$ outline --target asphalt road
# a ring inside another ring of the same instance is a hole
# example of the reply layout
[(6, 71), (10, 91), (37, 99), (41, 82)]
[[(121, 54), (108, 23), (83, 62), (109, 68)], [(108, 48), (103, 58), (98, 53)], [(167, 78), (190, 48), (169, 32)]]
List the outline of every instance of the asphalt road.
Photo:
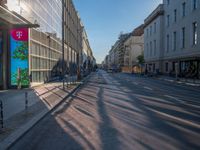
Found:
[(102, 70), (96, 73), (93, 73), (89, 81), (72, 97), (72, 101), (70, 105), (66, 103), (62, 104), (55, 112), (47, 116), (11, 148), (13, 150), (80, 150), (84, 149), (87, 150), (93, 149), (102, 150), (145, 150), (187, 150), (200, 149), (200, 88), (172, 83), (150, 78), (143, 78), (125, 74), (108, 74)]

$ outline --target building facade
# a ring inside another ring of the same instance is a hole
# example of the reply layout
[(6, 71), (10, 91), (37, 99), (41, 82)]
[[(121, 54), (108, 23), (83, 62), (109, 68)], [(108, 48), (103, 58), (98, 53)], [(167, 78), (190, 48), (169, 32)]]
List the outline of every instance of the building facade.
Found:
[(132, 32), (130, 37), (124, 42), (125, 48), (124, 63), (124, 67), (129, 68), (130, 68), (131, 72), (139, 72), (141, 70), (139, 64), (138, 60), (138, 56), (143, 55), (144, 53), (144, 34), (143, 25), (141, 25)]
[[(129, 38), (131, 34), (129, 33), (125, 33), (127, 34), (120, 34), (119, 38), (111, 48), (107, 57), (107, 59), (108, 61), (104, 61), (108, 63), (106, 64), (107, 68), (116, 70), (117, 71), (121, 70), (124, 65), (124, 59), (125, 49), (124, 42)], [(106, 58), (104, 59), (106, 60)]]
[[(27, 22), (34, 24), (39, 24), (38, 28), (21, 27), (21, 25), (16, 28), (12, 27), (7, 28), (5, 25), (1, 25), (0, 37), (1, 33), (10, 38), (3, 38), (3, 45), (8, 42), (8, 45), (13, 45), (17, 47), (12, 52), (11, 47), (13, 46), (5, 47), (3, 49), (3, 53), (9, 57), (2, 59), (4, 66), (0, 65), (2, 76), (0, 76), (0, 86), (5, 89), (9, 87), (15, 87), (17, 84), (19, 76), (25, 76), (24, 79), (26, 81), (26, 85), (34, 85), (40, 83), (44, 83), (64, 74), (68, 74), (72, 75), (77, 73), (77, 69), (81, 62), (82, 46), (82, 37), (83, 27), (79, 16), (75, 8), (72, 0), (64, 0), (64, 14), (63, 19), (62, 16), (62, 0), (53, 1), (49, 0), (7, 0), (7, 2), (2, 5), (8, 10), (7, 14), (13, 13), (17, 18), (12, 17), (11, 19), (15, 19), (18, 18)], [(25, 34), (27, 29), (27, 40), (25, 43), (21, 42), (12, 41), (10, 37), (11, 31), (12, 31), (17, 33), (23, 31)], [(26, 49), (26, 57), (19, 56), (21, 54), (20, 49)], [(62, 33), (64, 33), (64, 54), (62, 47)], [(27, 64), (26, 68), (21, 68), (20, 64)], [(62, 28), (62, 19), (64, 20), (64, 28)], [(20, 62), (15, 61), (18, 57), (20, 58)], [(1, 69), (1, 68), (12, 68), (10, 69)], [(1, 20), (1, 23), (4, 23), (4, 20)], [(64, 61), (62, 60), (64, 55)], [(1, 81), (7, 81), (4, 83)], [(12, 12), (8, 11), (11, 10)]]
[(196, 78), (200, 78), (200, 26), (199, 28), (200, 22), (200, 0), (189, 0), (191, 1), (183, 0), (175, 0), (177, 1), (169, 0), (164, 0), (165, 19), (164, 28), (165, 28), (164, 33), (164, 39), (165, 39), (164, 43), (163, 66), (164, 70), (163, 71), (164, 73), (173, 75), (177, 72), (181, 77)]
[(144, 53), (145, 63), (145, 67), (148, 72), (156, 72), (156, 70), (160, 72), (162, 72), (162, 62), (164, 50), (164, 32), (163, 34), (164, 26), (164, 8), (163, 4), (160, 4), (145, 20), (144, 23)]
[(155, 72), (156, 70), (164, 74), (172, 75), (173, 76), (177, 75), (181, 77), (192, 78), (199, 78), (200, 74), (200, 35), (200, 30), (199, 26), (200, 22), (200, 1), (196, 0), (189, 0), (191, 1), (183, 0), (175, 0), (177, 1), (169, 0), (164, 0), (162, 4), (155, 9), (150, 16), (145, 19), (145, 53), (146, 69), (151, 72)]

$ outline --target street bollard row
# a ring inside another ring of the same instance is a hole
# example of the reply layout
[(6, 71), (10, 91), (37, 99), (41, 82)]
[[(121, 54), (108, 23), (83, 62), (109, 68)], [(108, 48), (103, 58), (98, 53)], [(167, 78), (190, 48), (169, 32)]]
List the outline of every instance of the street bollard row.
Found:
[(1, 108), (0, 113), (0, 118), (1, 128), (5, 127), (4, 126), (4, 121), (3, 108), (3, 103), (1, 99), (0, 101), (0, 110)]

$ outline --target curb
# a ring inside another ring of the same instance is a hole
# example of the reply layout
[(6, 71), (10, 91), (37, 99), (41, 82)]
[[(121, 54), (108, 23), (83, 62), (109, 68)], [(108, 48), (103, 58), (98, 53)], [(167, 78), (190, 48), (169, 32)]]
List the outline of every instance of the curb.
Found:
[(18, 129), (11, 134), (5, 139), (0, 143), (0, 149), (3, 150), (9, 149), (12, 146), (18, 141), (27, 133), (35, 126), (45, 117), (52, 112), (57, 108), (65, 101), (75, 93), (85, 82), (89, 79), (90, 75), (84, 79), (66, 96), (57, 104), (55, 106), (48, 110), (43, 111), (39, 114), (33, 117), (30, 121), (23, 125)]

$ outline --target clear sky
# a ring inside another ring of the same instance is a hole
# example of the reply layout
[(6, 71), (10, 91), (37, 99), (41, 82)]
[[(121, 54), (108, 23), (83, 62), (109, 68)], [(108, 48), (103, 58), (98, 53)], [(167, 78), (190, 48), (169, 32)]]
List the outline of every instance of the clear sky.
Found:
[(105, 57), (108, 53), (111, 47), (115, 42), (119, 36), (120, 32), (130, 32), (136, 27), (143, 23), (145, 18), (163, 1), (161, 0), (73, 0), (77, 11), (78, 11), (82, 21), (86, 29), (90, 43), (92, 49), (95, 57), (97, 59), (97, 63), (101, 63)]

